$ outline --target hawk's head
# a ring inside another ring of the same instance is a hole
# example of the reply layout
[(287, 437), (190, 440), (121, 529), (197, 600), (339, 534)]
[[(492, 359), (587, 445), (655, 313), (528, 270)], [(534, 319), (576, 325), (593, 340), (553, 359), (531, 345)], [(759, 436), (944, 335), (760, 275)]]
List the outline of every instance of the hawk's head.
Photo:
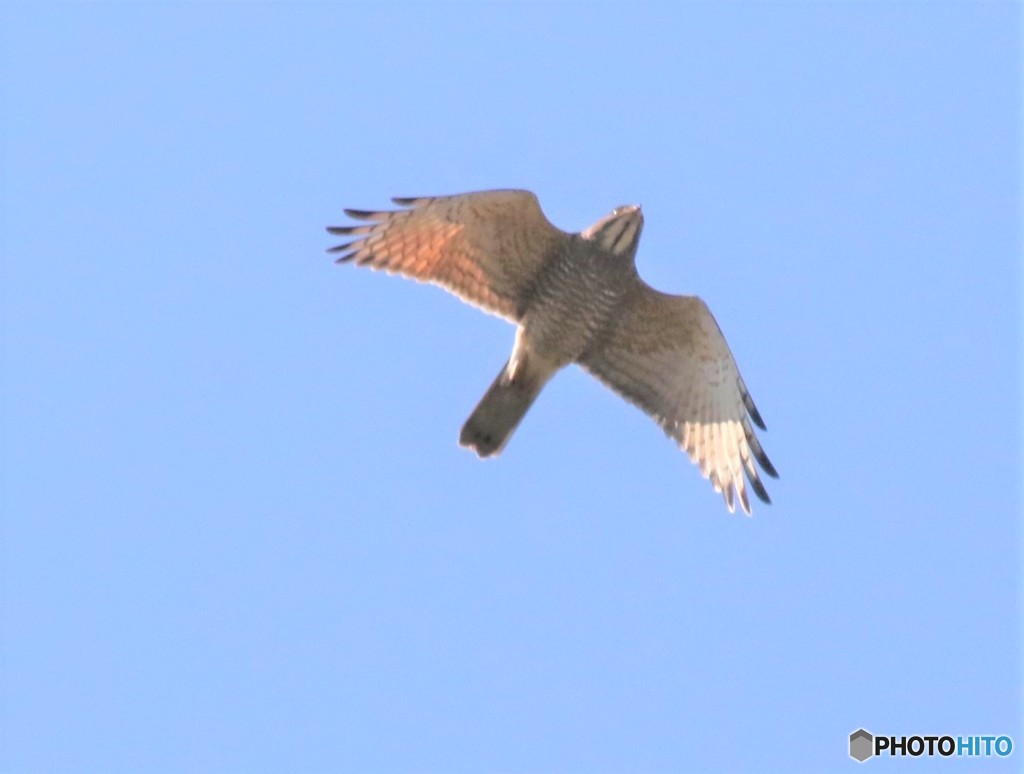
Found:
[(581, 233), (583, 238), (594, 242), (609, 253), (619, 256), (634, 256), (643, 224), (643, 215), (639, 205), (624, 205), (617, 208)]

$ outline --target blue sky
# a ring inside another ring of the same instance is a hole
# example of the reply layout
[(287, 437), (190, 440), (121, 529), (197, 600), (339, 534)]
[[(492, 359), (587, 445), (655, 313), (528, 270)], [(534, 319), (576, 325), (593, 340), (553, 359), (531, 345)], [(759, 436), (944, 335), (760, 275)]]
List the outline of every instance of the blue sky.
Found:
[[(0, 771), (848, 771), (847, 734), (1012, 734), (1017, 747), (1011, 760), (963, 762), (956, 770), (1013, 771), (1024, 751), (1021, 699), (1021, 8), (1005, 4), (5, 4), (1, 8), (3, 461), (0, 537)], [(325, 225), (343, 222), (342, 207), (381, 208), (390, 196), (442, 194), (497, 187), (531, 188), (555, 225), (579, 231), (620, 203), (642, 203), (647, 218), (637, 266), (658, 289), (702, 295), (718, 318), (769, 429), (761, 439), (782, 476), (752, 519), (733, 514), (651, 421), (575, 368), (547, 387), (500, 459), (483, 463), (457, 445), (458, 430), (510, 351), (513, 329), (435, 289), (330, 262)]]

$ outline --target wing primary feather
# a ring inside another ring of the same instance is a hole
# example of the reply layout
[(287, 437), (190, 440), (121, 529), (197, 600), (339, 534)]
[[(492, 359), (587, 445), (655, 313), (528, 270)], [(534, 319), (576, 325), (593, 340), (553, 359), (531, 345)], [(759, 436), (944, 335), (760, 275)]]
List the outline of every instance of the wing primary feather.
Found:
[(753, 422), (762, 430), (767, 430), (766, 424), (749, 395), (745, 393), (743, 400), (745, 406)]
[(329, 234), (343, 236), (365, 234), (371, 233), (376, 227), (376, 225), (364, 225), (360, 226), (328, 226), (326, 230)]
[(394, 204), (401, 206), (410, 207), (428, 203), (432, 197), (392, 197), (391, 200)]
[(753, 455), (757, 461), (768, 475), (778, 479), (779, 475), (761, 446), (759, 441), (748, 423), (744, 423), (744, 431), (746, 439)]
[(327, 251), (329, 253), (339, 253), (344, 252), (348, 250), (358, 243), (358, 241), (354, 242), (350, 242), (328, 248)]
[(766, 426), (744, 382), (740, 378), (740, 387), (743, 403), (748, 413), (755, 424), (762, 430), (767, 430)]
[(737, 486), (741, 506), (745, 514), (749, 516), (751, 515), (751, 511), (748, 497), (747, 496), (745, 488), (741, 486)]
[[(766, 504), (771, 504), (771, 500), (766, 490), (755, 471), (753, 475), (750, 475), (748, 470), (748, 474), (747, 478), (752, 488), (759, 499)], [(749, 514), (749, 508), (747, 510)]]
[(360, 220), (381, 220), (387, 217), (389, 213), (352, 209), (347, 208), (343, 210), (346, 215), (352, 218)]

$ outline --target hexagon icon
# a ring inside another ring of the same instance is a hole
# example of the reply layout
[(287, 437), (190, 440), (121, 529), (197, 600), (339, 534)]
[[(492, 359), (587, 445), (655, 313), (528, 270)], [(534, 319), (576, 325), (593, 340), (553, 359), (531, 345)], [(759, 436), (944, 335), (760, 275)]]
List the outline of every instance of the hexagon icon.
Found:
[(871, 733), (861, 728), (851, 734), (849, 738), (849, 753), (851, 757), (862, 763), (873, 755), (873, 737)]

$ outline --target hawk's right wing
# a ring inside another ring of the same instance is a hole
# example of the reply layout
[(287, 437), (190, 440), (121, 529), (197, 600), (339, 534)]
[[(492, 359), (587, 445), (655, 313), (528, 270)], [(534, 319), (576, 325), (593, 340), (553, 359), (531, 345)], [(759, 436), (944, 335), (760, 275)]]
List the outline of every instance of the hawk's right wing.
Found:
[(709, 309), (700, 298), (660, 293), (638, 279), (633, 295), (603, 342), (580, 360), (581, 365), (618, 393), (644, 410), (680, 445), (722, 495), (731, 512), (737, 497), (744, 511), (750, 513), (744, 475), (760, 500), (770, 502), (753, 461), (774, 478), (777, 474), (754, 433), (751, 420), (763, 429), (764, 425), (742, 379), (727, 344)]
[(539, 270), (551, 256), (568, 247), (571, 236), (553, 226), (544, 215), (534, 194), (528, 191), (500, 190), (441, 197), (396, 198), (392, 201), (409, 209), (375, 212), (345, 209), (347, 216), (369, 222), (365, 225), (328, 227), (329, 233), (357, 238), (330, 250), (342, 253), (339, 262), (349, 261), (439, 285), (472, 304), (516, 322), (521, 317), (523, 300)]

